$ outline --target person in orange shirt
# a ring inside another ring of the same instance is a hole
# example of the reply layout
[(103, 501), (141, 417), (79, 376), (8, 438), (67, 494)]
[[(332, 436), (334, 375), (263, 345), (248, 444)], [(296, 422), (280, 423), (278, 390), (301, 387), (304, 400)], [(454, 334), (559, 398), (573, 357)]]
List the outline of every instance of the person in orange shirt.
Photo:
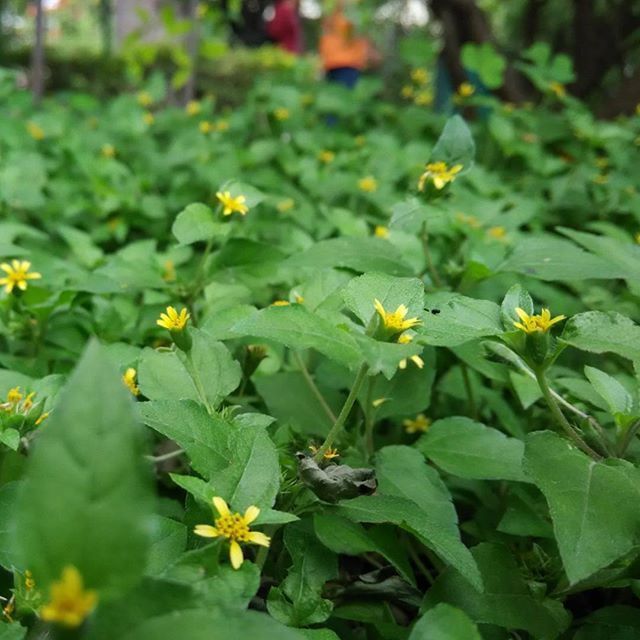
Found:
[(375, 62), (378, 56), (370, 42), (365, 38), (357, 35), (353, 24), (346, 16), (344, 12), (344, 0), (338, 0), (335, 10), (324, 20), (319, 45), (320, 56), (326, 76), (329, 81), (340, 83), (349, 88), (353, 88), (357, 82), (361, 73), (370, 63)]

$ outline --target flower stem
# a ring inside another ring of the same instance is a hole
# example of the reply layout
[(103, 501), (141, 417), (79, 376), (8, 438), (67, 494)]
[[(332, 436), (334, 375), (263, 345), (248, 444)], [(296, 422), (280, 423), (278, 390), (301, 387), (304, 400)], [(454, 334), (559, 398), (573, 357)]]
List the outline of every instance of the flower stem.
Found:
[(324, 411), (332, 423), (336, 422), (337, 418), (312, 378), (301, 355), (295, 351), (293, 351), (294, 358), (309, 388), (322, 407)]
[(603, 457), (592, 449), (581, 437), (574, 427), (568, 421), (562, 412), (551, 391), (543, 369), (539, 369), (534, 372), (541, 391), (554, 418), (565, 433), (574, 443), (579, 449), (591, 457), (595, 460), (599, 460)]
[(319, 462), (327, 451), (331, 446), (340, 433), (356, 400), (367, 374), (369, 368), (368, 364), (363, 363), (358, 371), (350, 392), (334, 424), (330, 430), (325, 440), (314, 456), (315, 460)]

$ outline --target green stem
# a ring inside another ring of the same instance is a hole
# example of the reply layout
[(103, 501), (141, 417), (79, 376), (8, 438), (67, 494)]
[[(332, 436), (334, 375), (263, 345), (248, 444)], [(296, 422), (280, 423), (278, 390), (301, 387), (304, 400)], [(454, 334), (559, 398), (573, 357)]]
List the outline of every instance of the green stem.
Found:
[(367, 363), (363, 363), (358, 371), (350, 392), (334, 424), (328, 434), (325, 440), (317, 452), (314, 457), (317, 463), (320, 461), (331, 446), (340, 433), (356, 400), (367, 374), (369, 367)]
[(433, 262), (429, 244), (429, 237), (426, 230), (426, 225), (423, 227), (421, 236), (424, 254), (427, 264), (427, 268), (436, 287), (438, 288), (442, 288), (443, 284), (439, 274)]
[(534, 372), (541, 391), (553, 416), (556, 421), (566, 434), (574, 443), (577, 447), (596, 461), (603, 458), (587, 444), (580, 436), (572, 425), (568, 421), (562, 412), (549, 387), (544, 371), (540, 369)]
[(469, 408), (472, 418), (477, 421), (478, 419), (478, 412), (472, 387), (467, 365), (461, 361), (461, 368), (463, 380), (464, 385), (468, 400)]
[(303, 359), (300, 354), (294, 351), (293, 354), (295, 360), (306, 382), (312, 392), (322, 407), (332, 424), (336, 422), (337, 418), (329, 405), (315, 383), (306, 366)]
[(374, 423), (374, 413), (372, 404), (373, 386), (373, 379), (369, 376), (367, 383), (366, 404), (364, 412), (365, 420), (365, 452), (368, 459), (374, 454), (374, 443), (373, 439)]
[(619, 456), (623, 457), (625, 454), (634, 437), (640, 429), (640, 420), (636, 420), (627, 430), (622, 441), (621, 441), (619, 449)]
[(202, 403), (205, 407), (209, 415), (213, 415), (214, 411), (208, 400), (199, 374), (192, 360), (191, 351), (186, 354), (186, 358), (184, 362), (185, 366), (193, 381), (200, 399)]

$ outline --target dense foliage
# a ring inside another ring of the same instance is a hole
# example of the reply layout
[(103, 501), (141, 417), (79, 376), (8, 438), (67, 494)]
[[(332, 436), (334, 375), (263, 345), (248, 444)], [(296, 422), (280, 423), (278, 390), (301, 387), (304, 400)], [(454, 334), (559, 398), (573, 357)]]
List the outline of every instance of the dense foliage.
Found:
[(0, 639), (71, 637), (145, 640), (254, 637), (261, 639), (626, 639), (640, 636), (638, 551), (640, 547), (639, 345), (640, 195), (636, 187), (640, 116), (616, 122), (599, 121), (561, 85), (567, 71), (542, 48), (535, 49), (523, 69), (543, 94), (540, 104), (513, 107), (467, 85), (455, 95), (459, 114), (446, 118), (428, 108), (429, 74), (419, 69), (409, 75), (401, 109), (378, 100), (376, 81), (363, 81), (353, 93), (296, 80), (277, 86), (257, 83), (242, 107), (225, 113), (212, 95), (181, 109), (164, 105), (165, 87), (156, 77), (142, 92), (101, 102), (83, 93), (60, 94), (34, 112), (28, 94), (15, 92), (10, 75), (0, 85), (0, 399), (0, 560), (5, 607)]

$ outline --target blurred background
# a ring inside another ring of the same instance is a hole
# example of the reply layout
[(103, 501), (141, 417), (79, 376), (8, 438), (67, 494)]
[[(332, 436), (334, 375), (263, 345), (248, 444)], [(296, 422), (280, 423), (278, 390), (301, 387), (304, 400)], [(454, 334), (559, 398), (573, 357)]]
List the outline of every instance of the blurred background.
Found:
[[(411, 100), (443, 110), (449, 109), (457, 86), (470, 79), (479, 92), (493, 92), (506, 101), (518, 103), (535, 100), (553, 81), (563, 85), (567, 92), (587, 102), (603, 118), (633, 113), (640, 100), (640, 0), (362, 0), (345, 4), (351, 22), (376, 45), (380, 62), (366, 72), (377, 79), (386, 100)], [(283, 73), (319, 77), (317, 50), (322, 18), (334, 8), (335, 1), (301, 0), (298, 6), (303, 37), (302, 56), (291, 55), (276, 46), (260, 29), (274, 11), (270, 0), (38, 0), (0, 0), (0, 67), (18, 73), (19, 82), (32, 87), (37, 97), (44, 91), (89, 90), (96, 95), (110, 95), (136, 86), (160, 73), (169, 88), (168, 103), (184, 104), (195, 97), (214, 93), (226, 106), (240, 103), (256, 77)], [(426, 68), (432, 81), (420, 91), (406, 86), (407, 68)]]

